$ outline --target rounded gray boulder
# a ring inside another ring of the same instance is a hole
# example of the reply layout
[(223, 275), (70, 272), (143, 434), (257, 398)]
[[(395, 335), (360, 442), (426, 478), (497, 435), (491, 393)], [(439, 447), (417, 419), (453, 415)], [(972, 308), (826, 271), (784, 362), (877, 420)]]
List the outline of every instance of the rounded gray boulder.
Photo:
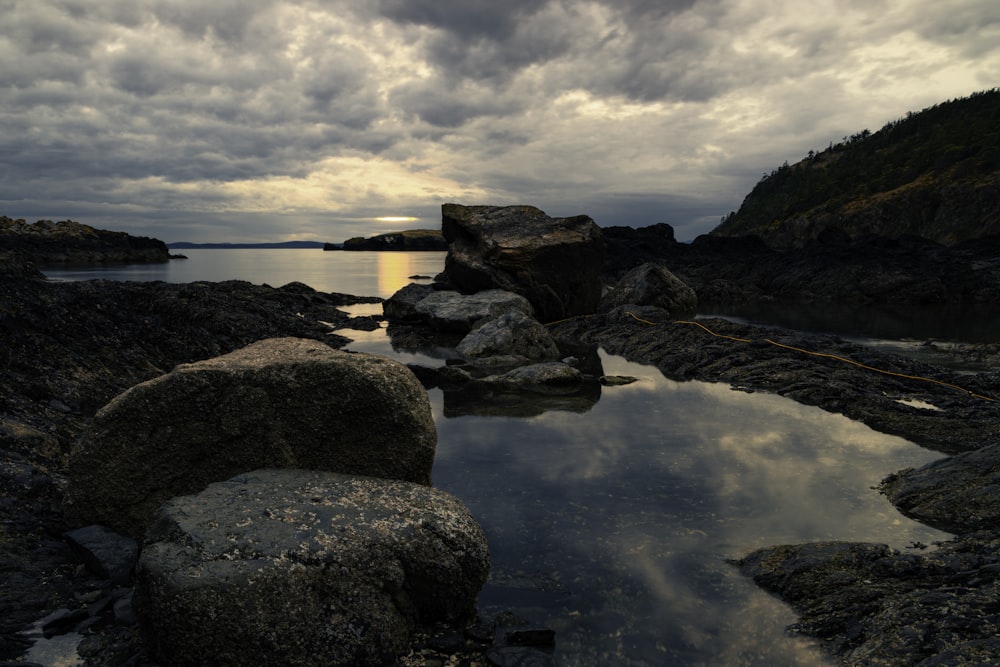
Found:
[(66, 499), (66, 516), (71, 525), (104, 524), (125, 535), (141, 538), (151, 512), (170, 497), (198, 492), (208, 484), (263, 467), (295, 467), (397, 479), (429, 484), (437, 437), (427, 394), (411, 371), (398, 362), (373, 355), (345, 353), (314, 340), (281, 338), (261, 341), (224, 356), (176, 367), (172, 372), (128, 389), (100, 410), (70, 457), (70, 471)]
[(473, 617), (476, 597), (489, 572), (488, 547), (481, 528), (458, 500), (443, 491), (414, 483), (302, 470), (257, 470), (211, 485), (199, 494), (172, 499), (155, 514), (136, 572), (136, 601), (148, 643), (163, 665), (382, 665), (406, 650), (414, 630), (439, 622), (456, 622)]

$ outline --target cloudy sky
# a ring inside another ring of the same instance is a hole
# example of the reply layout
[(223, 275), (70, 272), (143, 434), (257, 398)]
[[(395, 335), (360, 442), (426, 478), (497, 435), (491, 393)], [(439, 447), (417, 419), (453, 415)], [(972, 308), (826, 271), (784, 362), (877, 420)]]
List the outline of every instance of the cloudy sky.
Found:
[(939, 102), (1000, 85), (1000, 3), (992, 0), (493, 0), (0, 0), (0, 216), (73, 220), (170, 241), (342, 240), (352, 236), (440, 225), (440, 204), (534, 204), (553, 216), (588, 214), (603, 226), (671, 223), (682, 241), (708, 231), (739, 204), (763, 173), (865, 128), (876, 131), (887, 122)]

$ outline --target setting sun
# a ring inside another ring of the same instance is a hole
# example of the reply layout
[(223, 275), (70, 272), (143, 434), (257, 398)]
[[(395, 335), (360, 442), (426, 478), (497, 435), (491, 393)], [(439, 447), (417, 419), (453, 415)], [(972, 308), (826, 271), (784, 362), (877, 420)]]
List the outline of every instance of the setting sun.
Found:
[(415, 217), (403, 216), (384, 216), (376, 218), (377, 221), (384, 222), (404, 222), (415, 221), (419, 219)]

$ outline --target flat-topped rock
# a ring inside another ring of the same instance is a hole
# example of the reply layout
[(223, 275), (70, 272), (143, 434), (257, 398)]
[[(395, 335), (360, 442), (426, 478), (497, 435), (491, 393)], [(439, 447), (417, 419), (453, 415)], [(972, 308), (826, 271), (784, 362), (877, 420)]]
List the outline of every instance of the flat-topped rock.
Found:
[(344, 666), (383, 665), (407, 649), (412, 633), (421, 626), (466, 620), (474, 614), (476, 597), (489, 572), (488, 547), (481, 528), (458, 500), (443, 491), (412, 483), (305, 470), (257, 470), (210, 486), (200, 493), (170, 500), (154, 515), (137, 570), (136, 601), (150, 647), (163, 664)]
[(72, 525), (103, 524), (132, 537), (142, 536), (149, 514), (170, 497), (197, 492), (210, 483), (262, 467), (295, 467), (400, 479), (429, 485), (437, 434), (426, 393), (410, 369), (399, 363), (379, 356), (342, 352), (312, 339), (283, 338), (260, 341), (226, 355), (191, 364), (180, 364), (170, 373), (132, 387), (100, 410), (71, 455), (66, 515)]
[(462, 292), (472, 293), (497, 287), (523, 295), (530, 301), (539, 320), (546, 322), (594, 312), (600, 299), (602, 287), (600, 278), (604, 260), (605, 246), (601, 230), (590, 217), (583, 215), (566, 218), (552, 218), (533, 206), (465, 206), (457, 204), (444, 204), (442, 208), (442, 231), (449, 244), (445, 267), (448, 280)]
[(442, 290), (431, 292), (416, 302), (414, 309), (415, 315), (425, 321), (432, 327), (439, 330), (465, 333), (470, 331), (480, 322), (498, 317), (512, 311), (517, 311), (529, 316), (534, 312), (530, 303), (524, 297), (510, 291), (499, 289), (490, 289), (472, 294), (463, 294), (459, 292)]

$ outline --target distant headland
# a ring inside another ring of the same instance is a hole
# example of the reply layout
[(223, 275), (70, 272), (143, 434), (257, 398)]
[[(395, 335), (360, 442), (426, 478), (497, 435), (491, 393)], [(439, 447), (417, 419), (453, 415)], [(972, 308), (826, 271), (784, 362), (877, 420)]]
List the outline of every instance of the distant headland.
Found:
[(172, 249), (251, 249), (255, 248), (262, 249), (314, 249), (323, 248), (325, 243), (317, 241), (291, 241), (287, 242), (251, 243), (227, 243), (221, 242), (209, 243), (175, 242), (168, 243), (167, 246)]

